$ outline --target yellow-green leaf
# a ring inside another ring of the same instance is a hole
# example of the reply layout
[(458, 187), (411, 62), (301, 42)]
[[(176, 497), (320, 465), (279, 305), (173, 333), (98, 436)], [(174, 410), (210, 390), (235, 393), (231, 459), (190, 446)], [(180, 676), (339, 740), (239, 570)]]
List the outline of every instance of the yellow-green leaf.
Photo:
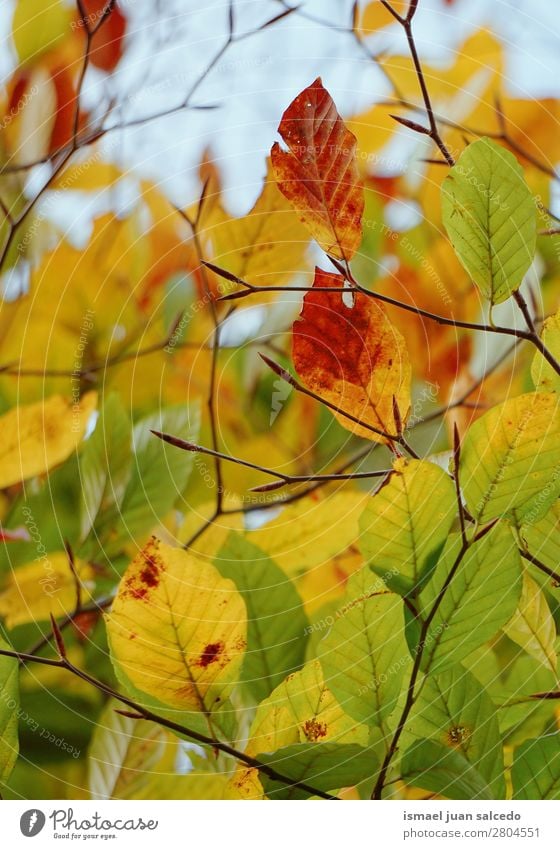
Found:
[[(18, 717), (19, 713), (18, 662), (15, 658), (0, 656), (0, 782), (5, 782), (10, 775), (18, 755)], [(9, 650), (10, 646), (0, 639), (0, 648)]]
[(358, 492), (339, 492), (325, 499), (306, 498), (284, 508), (280, 514), (257, 530), (247, 532), (248, 539), (268, 554), (289, 574), (301, 572), (323, 563), (344, 551), (358, 539), (358, 519), (368, 501), (368, 496)]
[(516, 749), (512, 771), (513, 799), (518, 800), (560, 800), (560, 737), (558, 732), (527, 740)]
[(490, 787), (494, 798), (504, 798), (503, 759), (502, 742), (498, 722), (498, 713), (490, 697), (476, 678), (458, 663), (455, 667), (440, 675), (427, 677), (415, 703), (402, 739), (402, 748), (407, 749), (409, 739), (414, 740), (416, 746), (421, 740), (430, 739), (460, 753), (479, 773)]
[(357, 721), (380, 727), (391, 713), (399, 696), (402, 678), (410, 659), (404, 636), (403, 607), (401, 598), (374, 585), (375, 579), (367, 569), (363, 569), (350, 579), (343, 605), (328, 633), (319, 645), (319, 655), (326, 682), (344, 710)]
[(401, 770), (402, 779), (405, 783), (454, 800), (467, 800), (480, 799), (489, 800), (493, 798), (490, 789), (476, 768), (471, 765), (459, 751), (448, 748), (434, 740), (423, 740), (410, 747), (403, 755)]
[[(543, 563), (552, 572), (557, 572), (560, 562), (560, 502), (557, 500), (543, 518), (535, 522), (529, 521), (522, 525), (519, 531), (519, 535), (522, 548)], [(532, 572), (533, 576), (542, 580), (547, 580), (551, 589), (557, 591), (558, 583), (551, 578), (547, 579), (543, 572), (534, 568)]]
[[(325, 683), (320, 663), (316, 660), (310, 662), (300, 671), (290, 675), (259, 705), (250, 732), (246, 753), (257, 758), (261, 752), (273, 752), (281, 748), (299, 743), (313, 744), (323, 742), (354, 743), (365, 747), (368, 743), (369, 736), (367, 726), (358, 723), (347, 715)], [(262, 796), (263, 792), (256, 769), (240, 767), (233, 780), (232, 785), (236, 795), (245, 798)]]
[(89, 752), (88, 762), (89, 790), (92, 799), (127, 799), (142, 798), (141, 790), (152, 778), (152, 770), (163, 754), (168, 734), (162, 727), (145, 720), (126, 717), (116, 712), (120, 706), (118, 702), (110, 701), (96, 724)]
[(525, 570), (523, 576), (522, 592), (517, 608), (509, 622), (504, 626), (504, 630), (508, 637), (528, 652), (533, 658), (546, 667), (556, 676), (557, 660), (555, 648), (556, 632), (556, 627), (543, 591)]
[(470, 144), (450, 171), (442, 186), (442, 218), (448, 234), (459, 259), (482, 293), (493, 305), (503, 302), (519, 287), (534, 258), (536, 242), (536, 217), (534, 200), (524, 178), (523, 171), (514, 155), (488, 138), (482, 138)]
[(512, 517), (519, 523), (536, 521), (544, 515), (560, 493), (560, 476), (556, 470), (560, 461), (560, 403), (556, 393), (529, 393), (509, 400), (493, 408), (475, 422), (467, 432), (461, 451), (460, 480), (467, 506), (472, 516), (480, 522), (486, 522), (498, 517)]
[(450, 477), (439, 467), (427, 461), (405, 460), (401, 458), (394, 463), (394, 470), (388, 481), (370, 500), (360, 519), (360, 547), (364, 557), (373, 571), (384, 579), (388, 587), (397, 592), (405, 595), (419, 588), (435, 564), (453, 522), (456, 512), (456, 502), (453, 484)]
[(466, 553), (461, 557), (462, 546), (460, 533), (450, 536), (433, 576), (422, 593), (420, 614), (425, 619), (437, 602), (437, 609), (425, 636), (421, 667), (423, 671), (435, 675), (451, 669), (478, 647), (494, 637), (514, 613), (520, 597), (522, 580), (520, 556), (513, 535), (507, 525), (499, 523), (482, 538), (470, 546)]
[(70, 33), (70, 10), (59, 0), (17, 0), (12, 21), (12, 34), (15, 48), (21, 63), (36, 59), (44, 52), (51, 49), (62, 39)]
[(134, 687), (171, 707), (208, 714), (226, 699), (237, 682), (246, 645), (247, 626), (245, 605), (241, 596), (231, 581), (223, 578), (213, 566), (181, 549), (174, 548), (156, 539), (152, 538), (127, 569), (106, 623), (113, 661)]
[[(377, 760), (372, 749), (350, 744), (328, 743), (297, 744), (279, 749), (273, 753), (267, 753), (260, 756), (261, 762), (273, 767), (284, 776), (298, 782), (306, 782), (313, 788), (323, 791), (329, 791), (337, 788), (355, 785), (375, 774), (378, 767)], [(274, 799), (305, 799), (310, 797), (310, 793), (297, 786), (274, 780), (261, 772), (261, 780), (267, 795)]]

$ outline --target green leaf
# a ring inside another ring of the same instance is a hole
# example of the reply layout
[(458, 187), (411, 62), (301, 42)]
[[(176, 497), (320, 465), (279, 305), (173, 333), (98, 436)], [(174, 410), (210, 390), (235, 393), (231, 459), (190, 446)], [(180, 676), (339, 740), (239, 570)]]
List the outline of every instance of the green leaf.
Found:
[[(292, 780), (306, 782), (320, 790), (326, 791), (354, 785), (374, 774), (378, 766), (377, 759), (371, 748), (365, 748), (354, 744), (326, 743), (296, 744), (278, 749), (273, 753), (259, 754), (258, 758), (263, 763), (274, 767), (279, 773)], [(298, 787), (283, 784), (260, 772), (259, 777), (267, 795), (275, 799), (302, 799), (309, 798), (310, 794)]]
[(308, 623), (299, 595), (293, 583), (277, 565), (263, 552), (240, 534), (231, 533), (213, 563), (222, 576), (233, 580), (244, 600), (247, 608), (248, 622), (248, 645), (242, 669), (242, 680), (246, 682), (257, 701), (262, 701), (283, 681), (287, 674), (295, 671), (303, 666), (307, 641)]
[[(521, 548), (535, 558), (554, 573), (560, 572), (560, 501), (556, 501), (544, 517), (535, 523), (528, 522), (522, 525), (519, 530), (519, 540)], [(533, 577), (545, 592), (549, 606), (555, 618), (557, 625), (560, 629), (560, 583), (550, 576), (528, 562), (527, 565)]]
[(326, 683), (346, 713), (357, 721), (379, 727), (393, 710), (400, 693), (403, 674), (411, 660), (404, 637), (402, 601), (399, 597), (383, 591), (373, 582), (370, 571), (363, 568), (359, 574), (350, 580), (344, 603), (330, 631), (320, 644), (318, 652)]
[[(6, 782), (10, 775), (17, 759), (19, 749), (18, 737), (19, 694), (18, 681), (18, 663), (17, 659), (5, 656), (0, 656), (0, 783)], [(0, 647), (8, 651), (10, 647), (4, 640), (0, 639)]]
[(456, 512), (456, 503), (453, 483), (450, 478), (440, 467), (425, 461), (398, 459), (394, 465), (394, 470), (386, 484), (374, 495), (360, 519), (360, 547), (364, 557), (374, 571), (383, 578), (391, 590), (405, 595), (418, 590), (433, 568), (453, 522)]
[(484, 296), (494, 305), (505, 301), (518, 289), (533, 260), (536, 246), (536, 221), (535, 202), (525, 181), (522, 169), (513, 154), (489, 139), (483, 138), (470, 144), (450, 171), (442, 186), (442, 219), (457, 256)]
[(515, 746), (540, 733), (547, 723), (554, 719), (554, 700), (532, 700), (529, 694), (548, 691), (553, 688), (555, 679), (551, 677), (551, 673), (542, 666), (535, 664), (534, 660), (505, 636), (501, 636), (494, 641), (491, 648), (482, 645), (461, 662), (474, 675), (498, 709), (497, 716), (504, 746)]
[(538, 584), (530, 576), (526, 568), (523, 572), (523, 582), (522, 591), (518, 606), (511, 620), (504, 626), (504, 630), (508, 637), (520, 646), (539, 663), (543, 665), (556, 675), (557, 659), (555, 648), (556, 634), (556, 627), (545, 596)]
[(560, 800), (560, 733), (556, 732), (539, 738), (528, 740), (519, 747), (515, 753), (512, 771), (513, 799), (530, 800)]
[(560, 475), (557, 470), (560, 463), (560, 405), (557, 393), (529, 393), (509, 400), (493, 408), (472, 424), (467, 433), (462, 447), (460, 466), (460, 481), (469, 512), (478, 522), (486, 522), (498, 517), (511, 517), (517, 524), (537, 522), (547, 511), (560, 493)]
[(440, 675), (426, 679), (409, 718), (404, 738), (411, 736), (418, 740), (431, 739), (461, 754), (478, 772), (491, 789), (493, 798), (505, 798), (502, 745), (496, 712), (491, 699), (474, 676), (462, 667), (458, 666)]
[(153, 435), (150, 430), (170, 432), (191, 441), (196, 441), (199, 428), (199, 405), (176, 405), (161, 410), (143, 419), (134, 427), (132, 471), (121, 504), (115, 526), (107, 517), (106, 522), (112, 530), (104, 550), (108, 556), (121, 550), (124, 544), (140, 536), (145, 537), (172, 508), (186, 487), (195, 458), (190, 452), (178, 451)]
[(459, 751), (448, 748), (433, 740), (424, 740), (405, 751), (401, 766), (401, 778), (406, 783), (453, 800), (493, 799), (493, 797), (489, 787), (480, 774)]
[[(531, 368), (531, 376), (537, 390), (546, 391), (560, 391), (560, 376), (538, 350), (534, 356)], [(557, 360), (560, 360), (560, 310), (554, 315), (550, 316), (544, 321), (540, 335), (543, 342), (548, 349)]]
[(510, 618), (517, 606), (521, 592), (522, 577), (520, 555), (509, 527), (499, 524), (469, 548), (459, 561), (462, 537), (458, 534), (451, 537), (443, 552), (433, 577), (421, 595), (421, 615), (425, 618), (433, 607), (452, 571), (453, 575), (431, 622), (425, 638), (421, 666), (422, 670), (435, 675), (453, 667), (470, 653), (493, 637)]
[(105, 398), (94, 432), (85, 443), (79, 461), (79, 469), (82, 495), (80, 536), (83, 541), (94, 526), (97, 517), (121, 502), (129, 476), (131, 455), (130, 436), (131, 425), (117, 393), (112, 393)]

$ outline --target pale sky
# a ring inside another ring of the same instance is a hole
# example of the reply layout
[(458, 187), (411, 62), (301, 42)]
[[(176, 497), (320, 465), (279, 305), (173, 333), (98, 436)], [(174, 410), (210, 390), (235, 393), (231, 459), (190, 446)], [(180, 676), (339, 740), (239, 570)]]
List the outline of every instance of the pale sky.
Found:
[[(350, 115), (388, 93), (384, 79), (372, 63), (364, 59), (350, 35), (312, 22), (294, 14), (269, 29), (232, 47), (197, 92), (196, 103), (217, 105), (212, 111), (187, 111), (143, 125), (140, 129), (113, 132), (105, 141), (108, 155), (122, 165), (154, 178), (176, 202), (186, 204), (198, 194), (196, 171), (203, 149), (209, 145), (223, 173), (230, 208), (237, 213), (244, 212), (258, 193), (264, 172), (264, 160), (275, 138), (280, 115), (296, 94), (320, 74), (343, 115)], [(225, 40), (228, 4), (222, 0), (120, 0), (129, 21), (126, 54), (112, 79), (93, 70), (89, 75), (85, 93), (86, 101), (97, 102), (100, 94), (116, 98), (121, 107), (114, 112), (115, 120), (128, 121), (178, 104), (200, 72)], [(452, 64), (457, 47), (476, 27), (490, 24), (503, 40), (507, 58), (504, 88), (521, 97), (557, 96), (560, 85), (560, 26), (557, 3), (540, 0), (456, 0), (450, 7), (442, 0), (421, 0), (415, 20), (416, 38), (422, 58)], [(280, 0), (234, 0), (237, 31), (253, 28), (283, 10)], [(346, 26), (353, 0), (298, 0), (305, 13)], [(372, 50), (385, 48), (389, 54), (407, 50), (397, 24), (370, 39)], [(0, 12), (0, 36), (8, 46), (12, 0), (3, 0)], [(15, 61), (12, 49), (0, 51), (0, 73), (5, 80)]]

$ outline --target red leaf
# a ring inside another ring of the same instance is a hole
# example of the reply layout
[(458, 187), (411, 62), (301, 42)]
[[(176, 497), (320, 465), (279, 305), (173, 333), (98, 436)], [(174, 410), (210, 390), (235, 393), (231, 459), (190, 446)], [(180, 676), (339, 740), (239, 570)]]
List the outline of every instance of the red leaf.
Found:
[[(400, 422), (405, 423), (410, 407), (410, 381), (411, 371), (406, 346), (400, 333), (389, 321), (382, 307), (366, 295), (348, 289), (347, 293), (337, 292), (312, 291), (305, 296), (300, 317), (293, 325), (293, 359), (296, 370), (308, 388), (325, 400), (373, 427), (392, 435), (397, 435), (399, 422), (395, 420), (394, 398)], [(340, 275), (315, 269), (314, 288), (340, 288), (344, 286), (344, 278)], [(340, 413), (334, 413), (341, 424), (358, 435), (379, 442), (388, 441), (368, 428), (356, 424)], [(353, 296), (353, 306), (348, 306), (345, 301)]]
[(363, 186), (359, 179), (355, 155), (356, 139), (343, 122), (331, 97), (319, 79), (298, 95), (285, 112), (278, 130), (290, 150), (284, 151), (277, 142), (272, 146), (271, 155), (275, 177), (282, 192), (300, 214), (303, 222), (326, 252), (340, 259), (350, 259), (360, 245), (362, 234), (362, 217), (364, 206)]
[(83, 0), (83, 4), (87, 17), (88, 25), (91, 31), (100, 24), (98, 31), (93, 36), (90, 53), (90, 60), (93, 65), (107, 72), (113, 71), (123, 54), (123, 42), (126, 30), (126, 19), (116, 3), (106, 19), (101, 23), (103, 12), (107, 5), (107, 0)]

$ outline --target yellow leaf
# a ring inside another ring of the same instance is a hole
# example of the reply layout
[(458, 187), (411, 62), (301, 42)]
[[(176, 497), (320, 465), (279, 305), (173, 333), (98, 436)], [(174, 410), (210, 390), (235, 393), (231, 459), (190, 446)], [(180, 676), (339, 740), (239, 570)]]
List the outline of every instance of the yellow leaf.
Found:
[(517, 609), (508, 623), (504, 626), (504, 630), (508, 637), (530, 654), (534, 659), (548, 668), (556, 678), (557, 659), (555, 649), (556, 627), (545, 596), (541, 589), (525, 570), (523, 574), (522, 592)]
[(276, 517), (257, 530), (247, 532), (248, 539), (272, 557), (278, 565), (290, 575), (304, 572), (327, 563), (330, 559), (339, 555), (355, 543), (359, 536), (358, 520), (370, 498), (367, 494), (356, 492), (341, 492), (325, 498), (306, 497), (288, 506)]
[(71, 12), (60, 0), (17, 0), (12, 22), (12, 29), (13, 39), (20, 63), (36, 60), (41, 53), (51, 49), (70, 33)]
[[(434, 112), (456, 123), (497, 130), (495, 102), (502, 81), (503, 61), (501, 45), (495, 35), (487, 30), (482, 29), (474, 33), (452, 52), (456, 60), (445, 68), (432, 66), (423, 61), (422, 65)], [(401, 109), (393, 104), (376, 103), (369, 109), (355, 116), (348, 124), (349, 128), (357, 137), (360, 154), (358, 161), (361, 166), (370, 172), (374, 171), (377, 157), (366, 156), (381, 150), (398, 126), (390, 114), (400, 114), (422, 123), (425, 108), (413, 61), (407, 56), (390, 56), (379, 61), (402, 99), (421, 110)], [(432, 221), (435, 211), (439, 206), (439, 184), (447, 171), (436, 164), (431, 170), (435, 183), (434, 187), (423, 185), (424, 205)], [(460, 151), (465, 146), (462, 132), (440, 124), (440, 129), (451, 149)], [(385, 168), (393, 164), (390, 157), (379, 156), (380, 165)], [(400, 130), (411, 136), (410, 131)]]
[[(363, 35), (368, 35), (391, 24), (395, 24), (396, 20), (382, 3), (378, 0), (372, 0), (364, 10), (360, 21), (359, 28)], [(406, 14), (408, 7), (408, 0), (392, 0), (391, 5), (396, 12), (401, 15)]]
[(207, 715), (227, 697), (236, 683), (246, 645), (246, 613), (244, 601), (232, 582), (223, 578), (214, 567), (184, 550), (171, 547), (153, 537), (127, 569), (107, 620), (107, 627), (112, 655), (118, 667), (133, 686), (172, 707), (201, 712)]
[[(11, 108), (15, 111), (14, 120), (9, 121), (4, 129), (5, 146), (11, 154), (12, 161), (17, 164), (31, 162), (38, 160), (45, 156), (48, 152), (57, 111), (57, 94), (55, 82), (49, 70), (40, 63), (28, 70), (24, 83), (26, 87), (22, 98), (16, 107)], [(27, 242), (32, 242), (31, 236), (27, 236)]]
[(309, 242), (309, 236), (292, 207), (278, 188), (269, 163), (267, 175), (261, 194), (248, 214), (239, 218), (224, 217), (216, 223), (211, 219), (207, 227), (207, 233), (213, 242), (215, 262), (239, 277), (257, 285), (282, 285), (294, 274), (301, 271), (305, 253)]
[(347, 551), (326, 561), (311, 569), (299, 578), (297, 582), (297, 588), (307, 614), (311, 615), (327, 604), (344, 596), (349, 577), (363, 567), (364, 561), (362, 555), (352, 545)]
[(472, 516), (479, 522), (486, 522), (501, 516), (510, 517), (521, 523), (534, 523), (543, 517), (560, 493), (560, 481), (557, 471), (560, 454), (558, 439), (560, 432), (560, 406), (558, 395), (553, 392), (533, 392), (512, 398), (488, 411), (471, 425), (463, 442), (460, 465), (460, 479), (467, 506)]
[[(0, 615), (4, 617), (6, 627), (11, 628), (21, 624), (48, 620), (51, 613), (58, 619), (74, 611), (76, 603), (76, 584), (70, 568), (67, 552), (55, 552), (43, 555), (34, 562), (15, 569), (10, 575), (4, 589), (0, 594)], [(82, 602), (87, 604), (94, 588), (94, 570), (87, 564), (78, 560), (75, 565), (82, 589)]]
[(80, 442), (86, 430), (97, 401), (97, 392), (89, 392), (79, 402), (73, 403), (60, 396), (53, 396), (46, 401), (15, 408), (0, 417), (0, 431), (2, 435), (2, 446), (0, 450), (0, 487), (3, 488), (46, 472), (68, 458)]

